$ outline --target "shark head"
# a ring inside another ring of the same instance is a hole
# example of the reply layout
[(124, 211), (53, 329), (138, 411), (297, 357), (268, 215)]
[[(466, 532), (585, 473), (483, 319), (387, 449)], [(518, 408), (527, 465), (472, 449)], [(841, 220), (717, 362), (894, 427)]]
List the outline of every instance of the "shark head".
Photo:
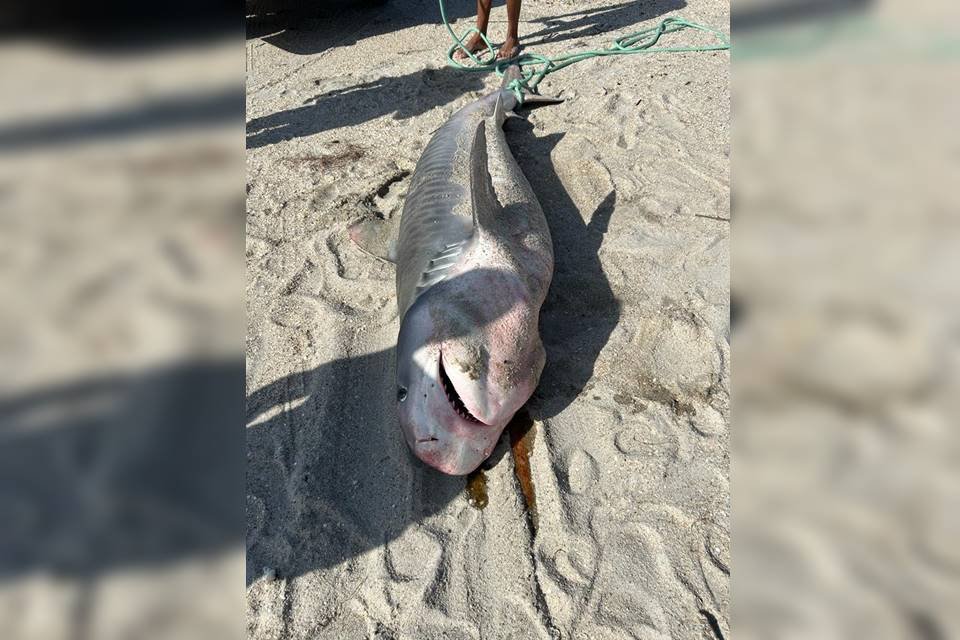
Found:
[(504, 428), (534, 392), (544, 365), (545, 354), (537, 329), (538, 313), (524, 297), (520, 288), (510, 286), (509, 276), (494, 270), (480, 270), (431, 288), (414, 303), (404, 315), (397, 344), (397, 403), (400, 423), (409, 446), (423, 462), (447, 474), (460, 475), (473, 471), (491, 454)]

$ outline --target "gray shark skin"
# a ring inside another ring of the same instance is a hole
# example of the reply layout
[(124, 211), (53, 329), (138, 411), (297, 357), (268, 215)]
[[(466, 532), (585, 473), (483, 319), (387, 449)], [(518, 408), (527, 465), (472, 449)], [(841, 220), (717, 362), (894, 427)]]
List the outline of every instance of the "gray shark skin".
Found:
[[(405, 438), (415, 455), (427, 464), (447, 474), (460, 475), (473, 471), (491, 454), (505, 426), (535, 391), (546, 356), (538, 332), (539, 313), (553, 274), (552, 243), (545, 216), (529, 184), (512, 155), (501, 127), (507, 113), (517, 105), (513, 92), (501, 89), (462, 108), (432, 135), (412, 176), (391, 255), (396, 263), (396, 291), (401, 322), (396, 351), (397, 412)], [(364, 235), (358, 226), (350, 234), (360, 244)], [(519, 72), (512, 67), (507, 73), (505, 84)]]

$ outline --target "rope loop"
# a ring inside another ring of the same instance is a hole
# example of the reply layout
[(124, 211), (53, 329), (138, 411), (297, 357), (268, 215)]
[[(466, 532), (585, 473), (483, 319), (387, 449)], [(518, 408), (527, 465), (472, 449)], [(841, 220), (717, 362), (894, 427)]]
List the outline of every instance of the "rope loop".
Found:
[[(502, 78), (507, 67), (515, 64), (521, 67), (521, 78), (510, 82), (505, 88), (512, 91), (517, 97), (518, 102), (522, 105), (524, 93), (537, 93), (537, 86), (547, 75), (580, 61), (597, 57), (646, 53), (681, 52), (703, 52), (729, 50), (731, 46), (729, 38), (721, 31), (689, 21), (681, 17), (667, 17), (658, 24), (617, 38), (607, 48), (588, 50), (552, 57), (534, 53), (524, 53), (507, 60), (496, 60), (497, 53), (489, 39), (475, 27), (471, 27), (458, 37), (453, 30), (446, 15), (444, 0), (439, 0), (440, 12), (445, 26), (453, 42), (446, 53), (449, 66), (466, 71), (485, 72), (493, 71)], [(713, 35), (717, 43), (705, 45), (656, 46), (662, 37), (686, 29), (692, 29)], [(467, 49), (464, 41), (473, 34), (478, 34), (487, 48), (483, 59)], [(464, 64), (453, 57), (457, 50), (463, 51), (472, 64)]]

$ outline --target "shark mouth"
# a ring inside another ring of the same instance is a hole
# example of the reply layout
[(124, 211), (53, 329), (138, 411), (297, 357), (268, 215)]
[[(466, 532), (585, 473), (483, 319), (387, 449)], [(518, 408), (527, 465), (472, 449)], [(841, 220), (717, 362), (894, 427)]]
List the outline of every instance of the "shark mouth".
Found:
[(445, 371), (441, 354), (439, 361), (439, 378), (446, 396), (451, 406), (458, 415), (467, 421), (478, 424), (485, 424), (469, 412)]

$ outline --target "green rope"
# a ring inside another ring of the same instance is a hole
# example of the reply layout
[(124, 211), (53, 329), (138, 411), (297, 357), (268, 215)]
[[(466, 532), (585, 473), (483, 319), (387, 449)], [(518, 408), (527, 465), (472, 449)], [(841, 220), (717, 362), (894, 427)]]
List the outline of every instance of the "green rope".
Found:
[[(473, 26), (458, 37), (453, 30), (446, 15), (444, 0), (439, 0), (440, 12), (445, 26), (453, 41), (447, 52), (447, 60), (450, 65), (461, 70), (486, 72), (493, 70), (502, 78), (507, 67), (515, 64), (520, 66), (522, 77), (511, 82), (507, 87), (515, 93), (519, 103), (523, 103), (523, 92), (536, 93), (538, 84), (549, 74), (586, 59), (605, 56), (670, 52), (704, 52), (730, 49), (730, 42), (727, 36), (720, 31), (677, 17), (668, 17), (657, 25), (628, 34), (617, 39), (605, 49), (588, 50), (552, 57), (531, 53), (526, 53), (507, 60), (495, 61), (496, 51), (486, 36)], [(697, 46), (667, 46), (655, 47), (662, 36), (689, 28), (713, 34), (718, 40), (717, 44)], [(485, 61), (467, 49), (463, 41), (472, 34), (478, 34), (486, 46), (488, 56)], [(453, 57), (454, 51), (463, 50), (473, 64), (462, 64)]]

